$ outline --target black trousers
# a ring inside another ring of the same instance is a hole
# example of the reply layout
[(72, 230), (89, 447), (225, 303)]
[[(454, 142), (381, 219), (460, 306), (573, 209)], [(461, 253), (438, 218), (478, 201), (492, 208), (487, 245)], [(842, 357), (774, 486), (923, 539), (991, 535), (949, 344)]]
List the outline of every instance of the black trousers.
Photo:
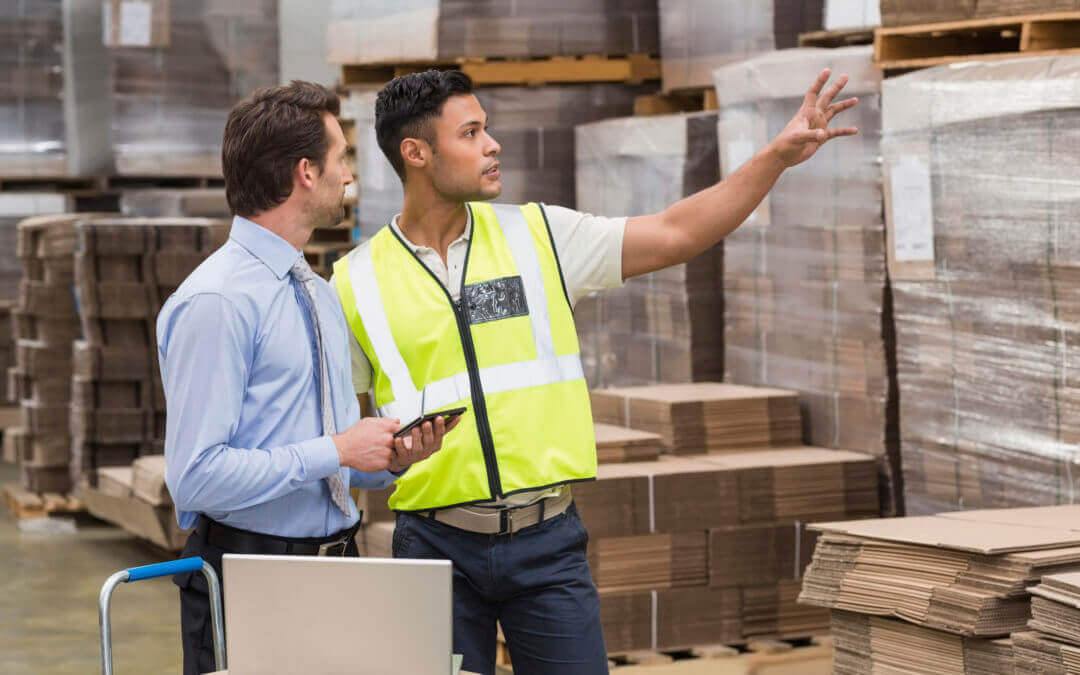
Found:
[[(184, 659), (183, 675), (197, 675), (217, 670), (214, 658), (213, 643), (213, 633), (208, 586), (201, 571), (174, 575), (173, 580), (180, 590), (181, 618), (181, 637)], [(224, 579), (222, 571), (222, 554), (235, 552), (213, 546), (197, 531), (193, 531), (187, 541), (181, 557), (200, 556), (213, 567), (224, 589)], [(351, 540), (345, 551), (345, 556), (358, 557), (358, 551), (355, 540)]]

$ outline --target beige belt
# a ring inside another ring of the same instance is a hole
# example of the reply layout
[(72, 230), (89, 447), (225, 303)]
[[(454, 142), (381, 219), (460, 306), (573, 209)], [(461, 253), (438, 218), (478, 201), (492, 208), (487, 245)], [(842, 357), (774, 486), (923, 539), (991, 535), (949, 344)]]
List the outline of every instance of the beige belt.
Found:
[(546, 498), (536, 503), (523, 507), (499, 509), (486, 509), (474, 507), (458, 507), (436, 510), (426, 514), (437, 521), (463, 530), (483, 534), (511, 534), (544, 521), (565, 512), (572, 502), (572, 492), (565, 488), (559, 496)]

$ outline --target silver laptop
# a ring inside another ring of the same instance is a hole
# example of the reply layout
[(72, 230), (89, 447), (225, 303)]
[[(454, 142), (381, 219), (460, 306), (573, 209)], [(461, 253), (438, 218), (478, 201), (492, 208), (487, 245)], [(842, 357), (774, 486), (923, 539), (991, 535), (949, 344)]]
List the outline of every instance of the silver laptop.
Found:
[(246, 675), (270, 673), (406, 675), (452, 673), (452, 566), (450, 561), (290, 556), (257, 556), (226, 554), (223, 558), (226, 654), (230, 675)]

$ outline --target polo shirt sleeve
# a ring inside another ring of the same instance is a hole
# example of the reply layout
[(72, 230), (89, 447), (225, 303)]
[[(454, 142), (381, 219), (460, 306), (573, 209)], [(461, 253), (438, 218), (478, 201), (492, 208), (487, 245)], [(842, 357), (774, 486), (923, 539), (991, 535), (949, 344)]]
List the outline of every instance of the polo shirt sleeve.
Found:
[(608, 217), (596, 216), (563, 207), (544, 205), (544, 209), (568, 293), (572, 304), (592, 292), (623, 286), (622, 263), (622, 250), (626, 221), (625, 217)]

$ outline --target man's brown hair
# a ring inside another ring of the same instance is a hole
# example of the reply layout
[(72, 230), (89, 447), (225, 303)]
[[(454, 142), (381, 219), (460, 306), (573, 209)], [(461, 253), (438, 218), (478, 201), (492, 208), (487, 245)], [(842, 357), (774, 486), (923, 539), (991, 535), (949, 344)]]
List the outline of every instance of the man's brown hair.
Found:
[(226, 122), (222, 148), (222, 161), (227, 201), (233, 213), (245, 217), (252, 216), (282, 204), (292, 193), (294, 167), (305, 157), (323, 171), (330, 143), (322, 116), (327, 113), (337, 116), (340, 111), (340, 101), (333, 91), (319, 84), (295, 80), (287, 85), (261, 88), (233, 107)]

